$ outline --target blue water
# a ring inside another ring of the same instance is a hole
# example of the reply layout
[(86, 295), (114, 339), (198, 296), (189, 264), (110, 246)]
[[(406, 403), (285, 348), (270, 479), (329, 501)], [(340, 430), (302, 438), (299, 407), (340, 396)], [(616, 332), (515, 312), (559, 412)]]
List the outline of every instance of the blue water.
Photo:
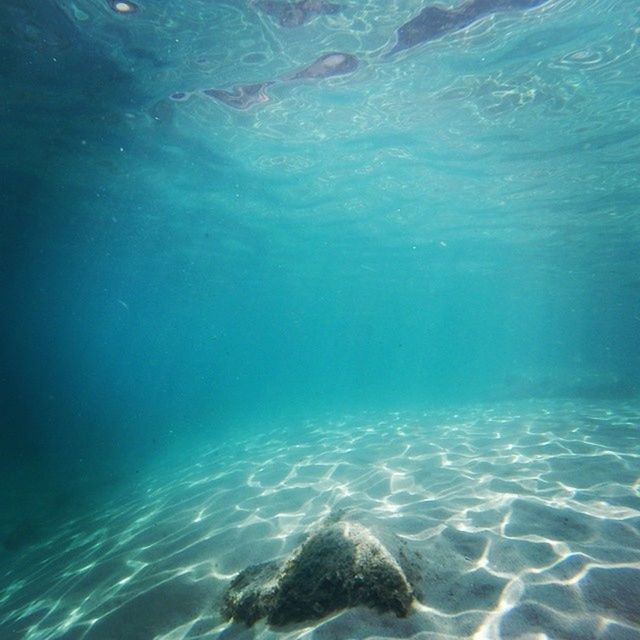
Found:
[[(286, 426), (298, 435), (327, 416), (434, 410), (454, 413), (462, 408), (538, 400), (605, 403), (610, 414), (636, 398), (640, 381), (640, 157), (640, 93), (638, 89), (640, 16), (636, 3), (624, 0), (549, 0), (529, 8), (498, 9), (435, 39), (390, 55), (398, 29), (429, 4), (415, 0), (341, 2), (339, 11), (309, 15), (304, 25), (284, 26), (256, 3), (242, 0), (142, 0), (121, 13), (108, 0), (6, 0), (0, 10), (0, 142), (2, 334), (0, 344), (1, 533), (6, 561), (44, 539), (50, 523), (64, 521), (203, 448), (228, 444)], [(358, 68), (343, 76), (289, 79), (328, 51), (357, 56)], [(276, 79), (258, 102), (241, 111), (203, 92)], [(462, 11), (466, 4), (437, 5)]]

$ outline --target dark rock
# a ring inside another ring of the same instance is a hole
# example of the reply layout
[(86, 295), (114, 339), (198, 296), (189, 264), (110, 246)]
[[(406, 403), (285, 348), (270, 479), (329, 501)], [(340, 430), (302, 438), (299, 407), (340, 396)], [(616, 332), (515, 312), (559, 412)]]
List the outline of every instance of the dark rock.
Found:
[(231, 583), (224, 597), (222, 608), (222, 614), (225, 619), (232, 619), (244, 622), (250, 626), (260, 619), (266, 617), (273, 606), (277, 590), (277, 582), (281, 566), (278, 561), (272, 561), (250, 566), (239, 574)]
[(392, 534), (375, 535), (371, 529), (356, 521), (339, 516), (329, 519), (309, 535), (307, 539), (286, 558), (248, 567), (233, 580), (223, 599), (222, 616), (251, 625), (263, 617), (274, 626), (321, 618), (340, 609), (362, 605), (403, 617), (409, 613), (415, 595), (414, 586), (418, 578), (417, 566), (403, 542)]

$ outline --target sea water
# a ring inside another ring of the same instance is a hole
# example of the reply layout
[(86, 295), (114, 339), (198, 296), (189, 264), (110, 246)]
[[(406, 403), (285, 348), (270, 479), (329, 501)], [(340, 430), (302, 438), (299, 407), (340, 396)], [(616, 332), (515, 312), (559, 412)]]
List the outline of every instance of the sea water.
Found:
[[(335, 11), (315, 2), (293, 7), (302, 24), (282, 24), (274, 4), (235, 0), (116, 3), (105, 0), (7, 0), (0, 9), (1, 284), (2, 288), (0, 638), (117, 640), (237, 637), (376, 638), (640, 638), (640, 404), (637, 399), (640, 366), (639, 133), (639, 13), (633, 2), (552, 0), (523, 9), (501, 2), (474, 21), (392, 55), (399, 29), (430, 3), (413, 0), (341, 2)], [(315, 522), (339, 508), (367, 509), (425, 556), (425, 595), (406, 620), (355, 609), (295, 629), (243, 628), (220, 619), (219, 597), (237, 571), (288, 553)], [(331, 51), (357, 58), (357, 67), (344, 75), (292, 78)], [(240, 110), (214, 96), (264, 82), (253, 103)], [(445, 11), (468, 11), (475, 3), (434, 4)]]

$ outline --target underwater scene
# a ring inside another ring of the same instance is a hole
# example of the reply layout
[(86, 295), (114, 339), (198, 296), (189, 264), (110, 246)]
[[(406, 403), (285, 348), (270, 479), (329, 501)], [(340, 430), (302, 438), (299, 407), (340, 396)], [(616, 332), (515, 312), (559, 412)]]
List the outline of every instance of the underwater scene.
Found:
[(0, 337), (0, 640), (640, 640), (640, 3), (624, 0), (4, 0), (0, 9), (0, 284), (3, 328)]

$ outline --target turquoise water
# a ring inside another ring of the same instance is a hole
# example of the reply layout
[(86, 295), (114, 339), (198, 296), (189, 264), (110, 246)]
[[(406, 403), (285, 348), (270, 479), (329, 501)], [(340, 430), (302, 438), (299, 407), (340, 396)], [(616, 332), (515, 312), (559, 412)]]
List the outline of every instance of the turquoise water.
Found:
[[(0, 534), (5, 542), (0, 562), (22, 562), (60, 526), (135, 486), (142, 491), (190, 457), (283, 428), (303, 438), (308, 425), (344, 419), (346, 438), (353, 415), (373, 415), (386, 425), (392, 412), (436, 412), (442, 425), (459, 411), (484, 411), (510, 402), (507, 416), (530, 414), (516, 403), (549, 402), (534, 415), (591, 415), (593, 402), (637, 431), (637, 414), (628, 408), (637, 396), (640, 371), (639, 134), (640, 15), (634, 2), (554, 0), (542, 3), (460, 2), (438, 5), (450, 18), (432, 39), (393, 53), (399, 29), (430, 3), (413, 0), (341, 2), (337, 9), (295, 9), (302, 24), (284, 24), (270, 4), (238, 0), (117, 3), (104, 0), (7, 0), (0, 11), (0, 159), (1, 193), (0, 268), (3, 297), (0, 443), (3, 453)], [(628, 458), (629, 474), (619, 481), (629, 499), (623, 519), (637, 514), (637, 440), (633, 437), (606, 450)], [(322, 55), (335, 52), (354, 57), (358, 66), (338, 76), (306, 71)], [(255, 102), (239, 110), (214, 91), (263, 82)], [(61, 638), (50, 624), (29, 638)], [(154, 634), (118, 632), (117, 638), (155, 638)], [(590, 437), (579, 418), (577, 441)], [(593, 501), (612, 498), (593, 489)], [(640, 624), (628, 613), (624, 625)]]

